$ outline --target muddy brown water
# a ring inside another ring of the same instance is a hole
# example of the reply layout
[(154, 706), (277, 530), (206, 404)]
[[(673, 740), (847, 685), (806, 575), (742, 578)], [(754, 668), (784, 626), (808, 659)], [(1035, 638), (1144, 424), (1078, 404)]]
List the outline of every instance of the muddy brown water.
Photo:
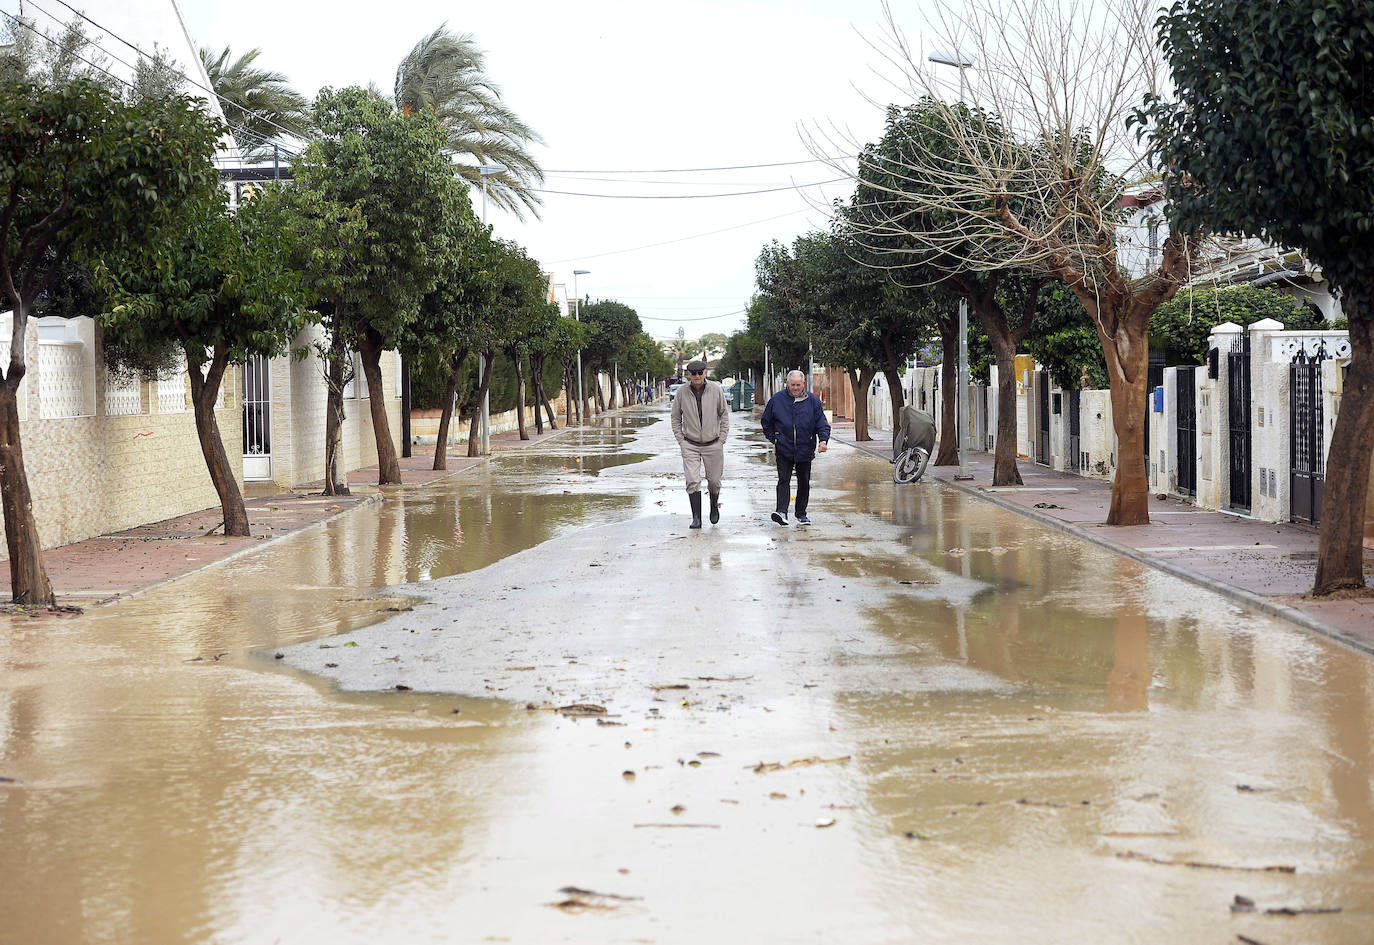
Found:
[[(771, 526), (771, 472), (747, 420), (731, 443), (723, 524), (688, 536), (679, 467), (661, 408), (549, 441), (73, 620), (7, 622), (0, 660), (0, 943), (839, 942), (1161, 942), (1366, 943), (1374, 926), (1374, 673), (1369, 659), (935, 484), (893, 487), (886, 463), (841, 446), (817, 461), (811, 530)], [(358, 688), (322, 663), (419, 680), (437, 666), (450, 671), (451, 691)], [(606, 709), (585, 717), (553, 710), (577, 702)]]

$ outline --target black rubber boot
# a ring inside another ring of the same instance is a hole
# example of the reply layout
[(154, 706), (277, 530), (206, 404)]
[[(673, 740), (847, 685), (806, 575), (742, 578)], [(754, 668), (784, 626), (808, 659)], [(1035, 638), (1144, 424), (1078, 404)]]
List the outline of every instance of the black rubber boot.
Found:
[(702, 505), (700, 491), (688, 494), (692, 512), (692, 519), (689, 527), (693, 529), (698, 529), (702, 527), (701, 510)]
[(717, 524), (720, 518), (719, 505), (719, 494), (712, 491), (709, 495), (709, 520), (712, 525)]

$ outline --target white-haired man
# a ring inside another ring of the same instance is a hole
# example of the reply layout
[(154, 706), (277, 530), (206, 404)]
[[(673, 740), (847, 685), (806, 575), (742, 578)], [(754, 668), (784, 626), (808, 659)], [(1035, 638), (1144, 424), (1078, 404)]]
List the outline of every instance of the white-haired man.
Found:
[(819, 398), (806, 389), (806, 375), (797, 369), (788, 374), (786, 389), (772, 396), (764, 410), (760, 423), (765, 435), (774, 445), (778, 480), (776, 490), (776, 507), (770, 518), (779, 525), (787, 525), (792, 476), (795, 472), (797, 483), (795, 502), (797, 524), (809, 525), (808, 510), (811, 464), (817, 451), (826, 453), (831, 430)]

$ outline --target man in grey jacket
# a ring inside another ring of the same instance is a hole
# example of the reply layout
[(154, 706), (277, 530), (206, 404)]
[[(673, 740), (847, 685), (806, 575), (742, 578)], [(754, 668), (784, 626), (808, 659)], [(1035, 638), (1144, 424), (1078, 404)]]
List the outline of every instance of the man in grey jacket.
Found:
[(685, 367), (691, 384), (678, 390), (674, 396), (671, 411), (671, 429), (680, 446), (688, 495), (692, 513), (690, 528), (701, 528), (701, 500), (700, 489), (703, 467), (710, 497), (709, 517), (712, 524), (719, 522), (719, 494), (723, 469), (723, 454), (729, 428), (729, 409), (723, 389), (718, 383), (705, 380), (706, 366), (702, 361), (692, 361)]

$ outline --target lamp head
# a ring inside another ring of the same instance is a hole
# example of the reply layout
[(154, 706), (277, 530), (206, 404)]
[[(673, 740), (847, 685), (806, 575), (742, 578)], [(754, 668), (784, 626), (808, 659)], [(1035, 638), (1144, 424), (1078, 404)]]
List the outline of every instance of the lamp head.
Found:
[(928, 56), (928, 61), (932, 63), (954, 66), (961, 69), (974, 67), (975, 63), (973, 59), (964, 57), (956, 51), (937, 51)]

